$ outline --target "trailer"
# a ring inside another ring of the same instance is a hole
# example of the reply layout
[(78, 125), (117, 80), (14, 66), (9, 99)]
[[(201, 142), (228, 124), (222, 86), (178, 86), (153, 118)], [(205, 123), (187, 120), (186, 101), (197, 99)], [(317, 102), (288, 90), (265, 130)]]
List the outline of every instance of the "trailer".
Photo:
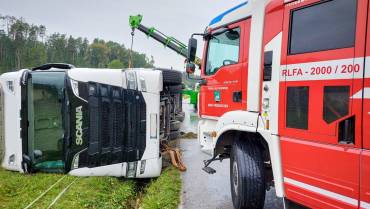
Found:
[[(232, 199), (235, 208), (263, 208), (266, 190), (274, 186), (277, 196), (311, 208), (370, 208), (370, 41), (369, 0), (249, 0), (215, 17), (211, 22), (203, 35), (205, 41), (201, 72), (202, 78), (198, 105), (200, 120), (198, 127), (198, 139), (202, 150), (211, 153), (211, 159), (206, 161), (203, 169), (208, 173), (217, 172), (210, 166), (213, 161), (230, 158), (230, 179)], [(190, 39), (188, 48), (195, 48), (194, 41)], [(194, 51), (189, 50), (188, 58), (194, 58)]]
[(180, 127), (173, 122), (182, 115), (181, 102), (182, 79), (180, 71), (161, 69), (127, 69), (123, 70), (109, 69), (76, 68), (72, 65), (56, 63), (2, 74), (0, 78), (1, 124), (1, 143), (2, 151), (1, 166), (6, 169), (26, 173), (32, 173), (37, 171), (63, 173), (79, 176), (121, 176), (129, 178), (147, 178), (159, 176), (162, 168), (161, 143), (170, 140), (171, 136)]

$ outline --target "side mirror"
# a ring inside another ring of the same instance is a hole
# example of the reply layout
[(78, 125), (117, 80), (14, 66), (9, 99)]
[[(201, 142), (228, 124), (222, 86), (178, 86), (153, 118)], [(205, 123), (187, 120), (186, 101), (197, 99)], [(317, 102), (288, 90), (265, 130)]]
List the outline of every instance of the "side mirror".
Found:
[(193, 74), (195, 72), (195, 68), (196, 68), (194, 63), (190, 62), (189, 61), (186, 65), (186, 70), (187, 74)]
[(197, 39), (193, 38), (190, 38), (188, 44), (188, 62), (191, 63), (195, 61), (197, 48)]

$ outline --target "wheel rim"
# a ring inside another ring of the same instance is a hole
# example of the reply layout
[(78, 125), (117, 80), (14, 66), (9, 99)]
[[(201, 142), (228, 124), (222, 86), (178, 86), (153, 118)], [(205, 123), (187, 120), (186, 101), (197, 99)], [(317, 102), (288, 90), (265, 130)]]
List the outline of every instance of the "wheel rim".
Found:
[(233, 163), (233, 169), (232, 178), (233, 182), (234, 192), (237, 196), (238, 193), (238, 186), (239, 182), (238, 177), (238, 166), (235, 160)]

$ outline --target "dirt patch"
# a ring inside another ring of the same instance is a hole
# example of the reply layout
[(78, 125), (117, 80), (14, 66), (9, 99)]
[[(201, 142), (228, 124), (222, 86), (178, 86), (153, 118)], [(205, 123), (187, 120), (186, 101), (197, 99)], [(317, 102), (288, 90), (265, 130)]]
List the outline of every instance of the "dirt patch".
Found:
[(180, 137), (182, 139), (195, 139), (197, 138), (197, 134), (193, 132), (189, 132), (185, 133), (186, 132), (181, 132)]

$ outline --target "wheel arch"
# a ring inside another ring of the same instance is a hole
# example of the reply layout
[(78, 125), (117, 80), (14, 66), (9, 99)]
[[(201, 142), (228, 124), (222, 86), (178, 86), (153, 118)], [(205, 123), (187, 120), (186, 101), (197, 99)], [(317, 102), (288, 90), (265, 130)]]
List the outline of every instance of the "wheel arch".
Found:
[(276, 192), (277, 197), (284, 197), (284, 189), (282, 171), (281, 156), (279, 138), (278, 136), (272, 136), (265, 133), (251, 130), (247, 130), (245, 127), (240, 129), (235, 128), (229, 129), (225, 128), (225, 130), (218, 134), (216, 138), (214, 149), (214, 156), (225, 154), (226, 156), (230, 154), (231, 148), (235, 140), (252, 140), (262, 149), (265, 162), (270, 162), (266, 164), (266, 168), (268, 171), (266, 176), (268, 185), (268, 187), (274, 185)]

